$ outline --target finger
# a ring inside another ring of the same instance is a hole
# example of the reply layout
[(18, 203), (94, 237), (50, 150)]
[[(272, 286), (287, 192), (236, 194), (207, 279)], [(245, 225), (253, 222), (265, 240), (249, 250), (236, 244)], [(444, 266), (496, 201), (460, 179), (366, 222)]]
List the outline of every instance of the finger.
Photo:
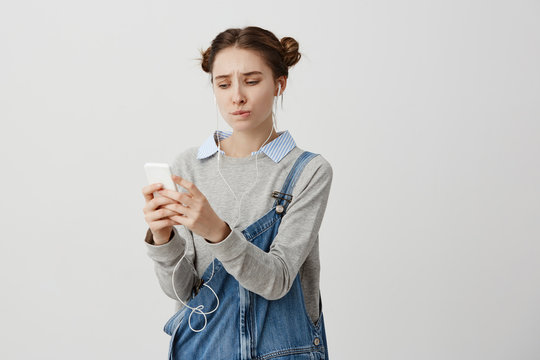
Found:
[(195, 184), (181, 177), (176, 175), (172, 175), (173, 181), (181, 186), (187, 190), (192, 196), (199, 197), (204, 196), (200, 191), (195, 185)]
[(178, 225), (175, 221), (168, 218), (164, 219), (155, 221), (150, 223), (149, 226), (153, 231), (158, 230), (160, 230), (168, 226), (171, 226)]
[(155, 211), (151, 212), (149, 212), (146, 216), (147, 223), (148, 222), (152, 222), (163, 219), (166, 219), (171, 216), (176, 216), (179, 214), (178, 213), (169, 209), (166, 209), (162, 208)]
[(171, 204), (176, 203), (176, 201), (164, 196), (158, 196), (160, 197), (156, 197), (148, 202), (146, 204), (143, 209), (143, 213), (148, 213), (154, 211), (159, 208), (159, 207), (167, 204)]
[(163, 189), (158, 191), (158, 194), (162, 195), (175, 201), (178, 203), (184, 204), (188, 206), (192, 204), (193, 202), (192, 198), (189, 194), (167, 189)]
[(174, 225), (186, 225), (186, 223), (188, 219), (187, 217), (179, 215), (172, 215), (174, 216), (170, 216), (168, 219), (174, 222)]
[(162, 188), (163, 185), (160, 183), (154, 183), (143, 187), (142, 192), (143, 195), (146, 201), (147, 202), (153, 199), (154, 198), (153, 193), (153, 192), (158, 190)]
[(177, 203), (173, 203), (175, 204), (168, 204), (163, 206), (163, 208), (165, 208), (175, 212), (177, 214), (182, 215), (189, 216), (191, 209), (189, 209), (189, 208)]

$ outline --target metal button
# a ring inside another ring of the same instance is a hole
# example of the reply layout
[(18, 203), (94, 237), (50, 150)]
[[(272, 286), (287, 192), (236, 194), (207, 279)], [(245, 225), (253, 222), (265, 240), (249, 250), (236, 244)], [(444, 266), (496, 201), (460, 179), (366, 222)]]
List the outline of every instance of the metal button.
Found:
[(315, 338), (313, 342), (314, 344), (314, 345), (318, 346), (320, 343), (320, 339), (319, 338)]
[(284, 207), (282, 205), (278, 205), (277, 207), (276, 205), (276, 212), (280, 214), (281, 213), (284, 211)]

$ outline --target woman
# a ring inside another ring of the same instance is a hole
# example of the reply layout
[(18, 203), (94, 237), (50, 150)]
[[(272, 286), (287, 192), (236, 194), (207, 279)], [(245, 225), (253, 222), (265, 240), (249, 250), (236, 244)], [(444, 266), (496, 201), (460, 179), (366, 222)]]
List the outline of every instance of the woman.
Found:
[[(202, 52), (202, 69), (210, 75), (216, 104), (222, 116), (234, 131), (228, 132), (216, 130), (200, 147), (192, 147), (179, 154), (172, 165), (173, 179), (182, 192), (163, 189), (160, 184), (152, 184), (142, 188), (146, 203), (143, 210), (149, 227), (145, 241), (161, 287), (166, 294), (177, 301), (177, 312), (167, 323), (164, 330), (171, 336), (169, 359), (311, 359), (328, 358), (326, 339), (319, 287), (319, 258), (318, 233), (326, 207), (332, 180), (332, 168), (323, 156), (299, 149), (288, 131), (276, 132), (273, 107), (286, 88), (289, 68), (300, 60), (297, 41), (289, 37), (278, 40), (272, 32), (256, 27), (248, 27), (241, 29), (229, 29), (217, 35), (208, 49)], [(161, 196), (152, 196), (156, 190)]]

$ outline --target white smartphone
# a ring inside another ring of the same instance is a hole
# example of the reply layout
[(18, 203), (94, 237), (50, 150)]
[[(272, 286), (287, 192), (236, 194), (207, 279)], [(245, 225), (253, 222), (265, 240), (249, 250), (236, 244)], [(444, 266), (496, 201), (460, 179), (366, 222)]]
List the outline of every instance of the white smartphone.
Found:
[[(166, 189), (178, 191), (176, 185), (172, 179), (172, 173), (169, 164), (165, 163), (145, 163), (144, 166), (148, 182), (148, 184), (159, 183), (163, 184), (164, 188)], [(154, 197), (161, 196), (156, 192), (154, 192)]]

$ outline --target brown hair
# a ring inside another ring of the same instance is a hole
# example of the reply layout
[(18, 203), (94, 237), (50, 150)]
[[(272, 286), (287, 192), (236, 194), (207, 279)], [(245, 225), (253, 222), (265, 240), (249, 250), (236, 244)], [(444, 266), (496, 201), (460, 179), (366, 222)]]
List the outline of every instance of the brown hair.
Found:
[(266, 63), (272, 70), (275, 79), (283, 75), (288, 77), (288, 68), (294, 65), (300, 60), (301, 56), (298, 50), (299, 48), (298, 42), (292, 37), (284, 37), (280, 40), (271, 32), (262, 28), (253, 26), (242, 28), (230, 28), (218, 34), (212, 42), (210, 47), (206, 50), (200, 49), (201, 56), (200, 60), (203, 71), (212, 74), (214, 60), (218, 52), (224, 49), (232, 46), (243, 49), (254, 50), (263, 58)]

